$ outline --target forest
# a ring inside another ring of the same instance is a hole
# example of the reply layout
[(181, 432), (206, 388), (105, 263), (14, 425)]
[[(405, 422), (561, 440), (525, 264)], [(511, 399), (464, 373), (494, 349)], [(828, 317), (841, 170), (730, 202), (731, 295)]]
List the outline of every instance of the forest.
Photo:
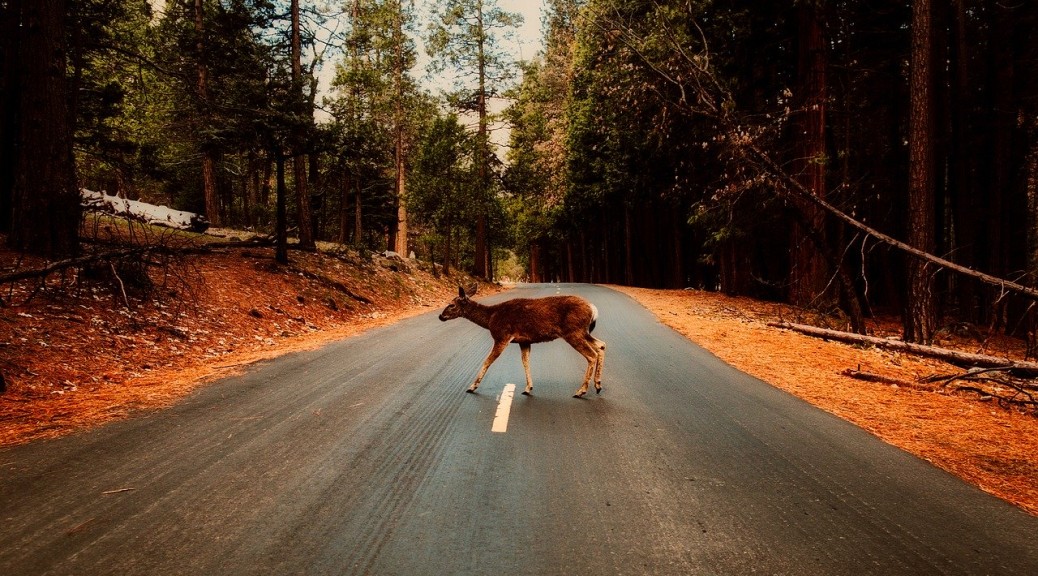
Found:
[[(851, 331), (864, 332), (864, 318), (879, 314), (901, 315), (905, 341), (929, 344), (940, 330), (999, 332), (1026, 338), (1032, 352), (1038, 350), (1038, 40), (1038, 6), (1026, 1), (961, 0), (848, 1), (545, 0), (542, 15), (543, 49), (526, 61), (509, 52), (506, 40), (521, 20), (494, 0), (435, 0), (424, 4), (398, 0), (0, 0), (0, 147), (0, 232), (8, 248), (60, 261), (98, 248), (84, 241), (83, 188), (202, 214), (211, 227), (256, 231), (273, 239), (279, 261), (325, 242), (408, 255), (493, 281), (509, 258), (521, 263), (520, 279), (702, 289), (784, 302), (833, 314)], [(448, 78), (449, 87), (432, 89), (428, 78)], [(322, 86), (321, 71), (332, 70), (329, 86)], [(494, 140), (508, 126), (507, 143)]]

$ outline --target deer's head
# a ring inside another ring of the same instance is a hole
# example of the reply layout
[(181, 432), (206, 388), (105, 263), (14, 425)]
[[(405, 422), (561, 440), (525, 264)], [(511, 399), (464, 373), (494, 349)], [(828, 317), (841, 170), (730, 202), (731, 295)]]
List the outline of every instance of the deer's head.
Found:
[(459, 285), (459, 295), (443, 310), (439, 316), (440, 321), (445, 321), (464, 316), (464, 311), (467, 305), (470, 301), (469, 296), (475, 294), (479, 285), (475, 285), (467, 291)]

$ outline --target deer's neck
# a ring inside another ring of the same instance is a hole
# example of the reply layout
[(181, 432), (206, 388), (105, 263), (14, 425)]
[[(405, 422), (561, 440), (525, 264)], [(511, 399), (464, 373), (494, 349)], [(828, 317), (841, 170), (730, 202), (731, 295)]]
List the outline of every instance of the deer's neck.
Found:
[(490, 320), (492, 313), (492, 307), (470, 301), (464, 312), (464, 317), (476, 324), (486, 329), (490, 328)]

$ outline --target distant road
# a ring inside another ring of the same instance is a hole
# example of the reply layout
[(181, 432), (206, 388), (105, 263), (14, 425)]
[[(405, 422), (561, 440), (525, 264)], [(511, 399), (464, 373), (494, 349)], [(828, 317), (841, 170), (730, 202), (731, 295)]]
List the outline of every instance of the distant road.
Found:
[[(319, 349), (256, 365), (247, 374), (210, 385), (174, 407), (69, 437), (0, 450), (0, 575), (70, 574), (211, 575), (225, 574), (529, 575), (849, 574), (1038, 574), (1038, 520), (818, 409), (734, 370), (663, 325), (630, 298), (601, 286), (533, 284), (487, 299), (578, 293), (595, 303), (601, 314), (594, 334), (608, 343), (602, 395), (572, 399), (586, 363), (562, 341), (532, 347), (534, 397), (515, 395), (503, 410), (499, 397), (508, 383), (525, 384), (518, 347), (513, 345), (491, 368), (477, 395), (464, 394), (492, 342), (484, 330), (462, 319), (441, 323), (432, 312)], [(507, 411), (505, 432), (491, 432), (495, 417)]]

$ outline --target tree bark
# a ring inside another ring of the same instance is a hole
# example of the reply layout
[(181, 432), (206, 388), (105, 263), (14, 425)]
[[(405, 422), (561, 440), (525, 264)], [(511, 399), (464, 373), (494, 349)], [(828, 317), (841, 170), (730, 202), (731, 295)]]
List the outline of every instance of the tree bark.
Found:
[(279, 150), (275, 155), (276, 169), (276, 232), (275, 261), (281, 264), (288, 264), (287, 231), (287, 197), (285, 175), (285, 154)]
[[(307, 163), (305, 159), (305, 152), (306, 128), (298, 127), (293, 138), (293, 169), (294, 183), (297, 200), (297, 213), (299, 232), (299, 244), (302, 249), (311, 250), (315, 248), (315, 244), (312, 226), (312, 214), (311, 201), (307, 184)], [(301, 59), (300, 9), (298, 0), (291, 0), (291, 37), (293, 89), (299, 93), (295, 96), (299, 99), (301, 108), (300, 113), (305, 114), (304, 104)]]
[(528, 265), (529, 271), (529, 282), (536, 283), (542, 282), (540, 271), (541, 267), (541, 260), (540, 256), (541, 248), (541, 243), (540, 238), (530, 243), (529, 248), (529, 261)]
[[(18, 115), (21, 75), (19, 71), (21, 60), (17, 57), (18, 39), (22, 8), (22, 0), (11, 0), (0, 7), (0, 158), (16, 159), (18, 133)], [(0, 162), (0, 233), (10, 233), (12, 222), (12, 199), (14, 175), (14, 161)]]
[(624, 247), (625, 251), (624, 274), (624, 283), (628, 286), (635, 286), (633, 254), (633, 230), (631, 208), (625, 201), (624, 208)]
[(13, 249), (49, 256), (73, 256), (79, 252), (78, 234), (81, 212), (72, 145), (73, 121), (69, 107), (66, 72), (66, 26), (67, 4), (66, 0), (54, 0), (46, 2), (30, 1), (21, 5), (21, 19), (15, 49), (18, 55), (16, 82), (20, 89), (17, 96), (18, 113), (11, 201), (11, 229), (8, 242)]
[[(1027, 222), (1026, 255), (1028, 277), (1030, 286), (1038, 286), (1038, 119), (1033, 111), (1029, 114), (1021, 110), (1020, 121), (1024, 128), (1028, 143), (1028, 151), (1024, 162), (1025, 184), (1025, 192), (1027, 204)], [(1034, 306), (1030, 306), (1027, 312), (1027, 343), (1028, 355), (1033, 357), (1038, 355), (1038, 309)]]
[[(910, 85), (908, 216), (908, 244), (926, 253), (935, 252), (934, 191), (933, 125), (932, 14), (930, 0), (913, 0)], [(933, 340), (937, 319), (934, 275), (936, 271), (925, 261), (909, 258), (907, 274), (907, 303), (904, 315), (904, 337), (906, 341), (928, 344)]]
[[(981, 223), (977, 217), (981, 213), (980, 198), (977, 182), (977, 141), (971, 116), (975, 103), (972, 90), (974, 81), (969, 63), (971, 51), (976, 48), (967, 39), (967, 0), (955, 0), (954, 11), (954, 51), (954, 66), (950, 69), (954, 78), (950, 92), (951, 110), (951, 143), (948, 162), (950, 173), (948, 193), (951, 197), (951, 217), (954, 233), (950, 235), (949, 253), (954, 253), (958, 262), (967, 267), (974, 267), (978, 260), (977, 247)], [(976, 283), (953, 277), (949, 282), (950, 290), (957, 299), (959, 318), (972, 323), (983, 322), (983, 310), (978, 301), (978, 292)]]
[(351, 185), (351, 177), (347, 171), (343, 176), (340, 188), (340, 193), (339, 210), (338, 214), (339, 218), (339, 230), (336, 242), (344, 245), (348, 243), (349, 239), (349, 228), (351, 220), (351, 212), (349, 209), (349, 205)]
[(394, 242), (391, 248), (404, 258), (408, 258), (408, 223), (405, 188), (406, 178), (405, 106), (404, 81), (405, 67), (404, 50), (403, 9), (402, 0), (397, 0), (394, 6), (394, 70), (393, 75), (395, 97), (394, 112), (396, 185), (395, 198), (397, 213)]
[[(796, 176), (806, 190), (823, 199), (826, 195), (826, 100), (827, 96), (826, 75), (827, 59), (821, 9), (815, 2), (804, 2), (798, 7), (799, 25), (799, 59), (798, 72), (801, 98), (797, 124), (797, 157), (793, 167)], [(821, 296), (827, 283), (825, 263), (816, 246), (816, 242), (825, 243), (824, 212), (812, 203), (800, 202), (799, 207), (813, 232), (804, 231), (801, 224), (795, 222), (793, 229), (789, 301), (798, 306), (809, 306)], [(817, 241), (809, 240), (806, 234), (816, 234)]]
[(453, 255), (452, 248), (453, 224), (453, 216), (448, 215), (446, 226), (446, 235), (444, 244), (443, 265), (443, 272), (445, 276), (450, 276), (451, 259)]
[(362, 192), (359, 180), (352, 182), (355, 190), (354, 197), (354, 231), (353, 242), (355, 246), (359, 247), (363, 244)]
[(478, 189), (480, 207), (477, 219), (475, 238), (474, 275), (478, 278), (490, 279), (487, 258), (487, 205), (490, 199), (488, 164), (489, 154), (487, 103), (485, 38), (483, 4), (478, 2), (476, 35), (478, 44), (478, 83), (477, 106), (478, 117), (477, 144), (477, 161)]
[[(209, 122), (208, 68), (206, 64), (206, 55), (204, 5), (204, 0), (194, 0), (194, 22), (196, 37), (196, 88), (199, 110), (199, 121), (204, 124)], [(206, 215), (213, 227), (223, 226), (223, 220), (220, 213), (218, 196), (216, 188), (214, 152), (209, 142), (203, 141), (201, 145), (203, 189)]]

